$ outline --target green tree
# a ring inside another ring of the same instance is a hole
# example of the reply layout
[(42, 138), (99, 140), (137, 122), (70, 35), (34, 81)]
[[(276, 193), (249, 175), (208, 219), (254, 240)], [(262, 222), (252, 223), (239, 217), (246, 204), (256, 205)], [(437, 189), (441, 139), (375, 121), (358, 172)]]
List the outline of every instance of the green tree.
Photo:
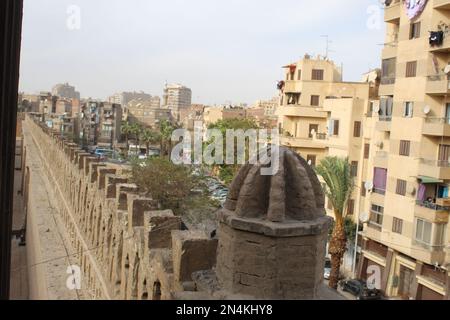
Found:
[(161, 139), (161, 135), (160, 133), (147, 128), (141, 132), (141, 136), (140, 139), (145, 143), (147, 152), (146, 154), (147, 156), (149, 155), (149, 151), (150, 145), (153, 145), (159, 143)]
[(136, 144), (139, 149), (140, 145), (140, 137), (143, 129), (141, 125), (137, 123), (135, 123), (131, 125), (130, 129), (130, 133), (134, 136), (136, 140)]
[[(257, 129), (259, 128), (257, 124), (254, 120), (250, 119), (241, 119), (236, 118), (232, 119), (224, 119), (220, 120), (215, 123), (209, 125), (207, 129), (217, 129), (221, 131), (223, 140), (224, 142), (226, 138), (226, 134), (227, 130), (244, 130)], [(234, 177), (239, 170), (241, 166), (236, 164), (232, 165), (222, 164), (224, 165), (217, 165), (213, 166), (213, 173), (218, 173), (216, 174), (225, 184), (229, 185), (232, 181)], [(248, 159), (248, 139), (246, 142), (246, 159)], [(226, 154), (226, 145), (224, 144), (223, 156)], [(235, 144), (235, 152), (234, 156), (236, 160), (237, 153), (237, 149)], [(211, 143), (210, 140), (207, 144)]]
[(162, 209), (171, 209), (177, 214), (204, 214), (205, 212), (212, 215), (217, 208), (209, 196), (204, 183), (203, 177), (198, 177), (192, 174), (192, 168), (188, 166), (176, 165), (169, 159), (164, 157), (152, 157), (144, 161), (134, 160), (132, 163), (132, 168), (131, 172), (132, 180), (144, 193), (151, 197), (159, 203)]
[(317, 174), (321, 176), (325, 183), (323, 190), (333, 206), (335, 221), (333, 230), (329, 245), (329, 253), (331, 256), (331, 269), (329, 285), (332, 288), (337, 289), (340, 269), (342, 259), (346, 250), (347, 239), (345, 229), (345, 219), (347, 212), (347, 204), (354, 187), (354, 182), (351, 173), (351, 167), (347, 159), (335, 157), (325, 157), (316, 168)]
[(169, 156), (169, 158), (172, 151), (172, 137), (173, 131), (181, 127), (177, 124), (174, 124), (167, 120), (161, 122), (160, 127), (160, 141), (161, 155), (164, 156)]
[(126, 148), (128, 152), (129, 146), (129, 136), (132, 132), (132, 128), (129, 122), (122, 122), (121, 129), (122, 134), (125, 136), (126, 144)]

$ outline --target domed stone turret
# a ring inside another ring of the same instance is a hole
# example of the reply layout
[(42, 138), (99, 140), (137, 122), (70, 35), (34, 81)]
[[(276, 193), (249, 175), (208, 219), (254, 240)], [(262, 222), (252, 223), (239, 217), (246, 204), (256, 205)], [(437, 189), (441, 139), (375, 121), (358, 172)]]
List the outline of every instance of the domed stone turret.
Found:
[(262, 175), (261, 170), (275, 164), (261, 165), (244, 165), (233, 182), (224, 208), (219, 211), (219, 241), (216, 274), (222, 289), (233, 294), (242, 294), (261, 299), (312, 299), (316, 297), (317, 291), (322, 282), (327, 235), (332, 219), (326, 216), (324, 206), (324, 195), (319, 181), (315, 173), (303, 158), (288, 149), (280, 147), (277, 154), (272, 154), (272, 161), (278, 161), (278, 168), (273, 175)]
[(279, 170), (272, 176), (261, 175), (262, 165), (247, 165), (242, 168), (233, 182), (224, 208), (234, 212), (238, 217), (247, 218), (258, 218), (273, 222), (282, 222), (287, 220), (308, 221), (325, 215), (324, 204), (324, 195), (319, 180), (307, 162), (297, 154), (284, 147), (279, 147)]

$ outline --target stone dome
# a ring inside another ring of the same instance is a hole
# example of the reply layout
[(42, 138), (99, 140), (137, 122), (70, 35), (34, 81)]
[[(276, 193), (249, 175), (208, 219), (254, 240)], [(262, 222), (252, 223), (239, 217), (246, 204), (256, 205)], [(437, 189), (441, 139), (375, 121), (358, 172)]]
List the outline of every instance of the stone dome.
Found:
[(269, 222), (286, 222), (313, 221), (325, 216), (324, 201), (324, 194), (317, 176), (308, 163), (296, 153), (285, 147), (279, 147), (279, 170), (273, 175), (263, 175), (260, 169), (269, 167), (272, 163), (268, 165), (259, 164), (253, 165), (247, 164), (242, 167), (232, 183), (223, 209), (242, 219), (257, 219)]

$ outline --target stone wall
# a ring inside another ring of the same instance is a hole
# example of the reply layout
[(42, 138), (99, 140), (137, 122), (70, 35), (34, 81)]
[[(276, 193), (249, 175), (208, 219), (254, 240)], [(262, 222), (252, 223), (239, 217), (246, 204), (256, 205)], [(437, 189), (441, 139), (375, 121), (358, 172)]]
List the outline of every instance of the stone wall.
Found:
[[(174, 215), (171, 210), (163, 210), (153, 199), (144, 197), (140, 193), (137, 186), (129, 183), (128, 167), (103, 163), (81, 150), (74, 144), (64, 140), (58, 135), (40, 123), (27, 116), (23, 124), (26, 129), (25, 139), (34, 145), (43, 164), (42, 174), (48, 179), (57, 208), (54, 208), (63, 222), (66, 235), (73, 251), (67, 254), (72, 257), (71, 264), (77, 264), (81, 267), (82, 297), (89, 299), (171, 299), (180, 292), (197, 290), (190, 275), (194, 272), (213, 268), (216, 258), (217, 241), (199, 231), (181, 231), (181, 218)], [(44, 232), (36, 226), (34, 197), (30, 196), (28, 206), (30, 208), (27, 228), (30, 232), (27, 241), (30, 246), (38, 237), (37, 232)], [(41, 267), (30, 268), (30, 275), (37, 279), (43, 278)], [(42, 289), (37, 288), (33, 299), (49, 299)], [(29, 191), (30, 195), (36, 193), (40, 187), (31, 183)], [(30, 251), (35, 252), (42, 251), (44, 246)], [(36, 278), (36, 270), (40, 270), (41, 276)], [(25, 166), (33, 165), (27, 158)]]

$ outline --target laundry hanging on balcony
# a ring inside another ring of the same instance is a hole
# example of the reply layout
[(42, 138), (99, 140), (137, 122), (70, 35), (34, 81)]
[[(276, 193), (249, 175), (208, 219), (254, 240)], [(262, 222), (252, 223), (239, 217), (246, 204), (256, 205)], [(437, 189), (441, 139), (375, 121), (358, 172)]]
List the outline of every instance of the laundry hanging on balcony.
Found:
[(444, 32), (442, 31), (431, 31), (430, 34), (429, 40), (429, 44), (434, 47), (434, 46), (438, 46), (442, 45), (444, 38)]
[(406, 13), (409, 19), (412, 20), (419, 16), (423, 11), (427, 3), (427, 0), (405, 0), (405, 7)]

